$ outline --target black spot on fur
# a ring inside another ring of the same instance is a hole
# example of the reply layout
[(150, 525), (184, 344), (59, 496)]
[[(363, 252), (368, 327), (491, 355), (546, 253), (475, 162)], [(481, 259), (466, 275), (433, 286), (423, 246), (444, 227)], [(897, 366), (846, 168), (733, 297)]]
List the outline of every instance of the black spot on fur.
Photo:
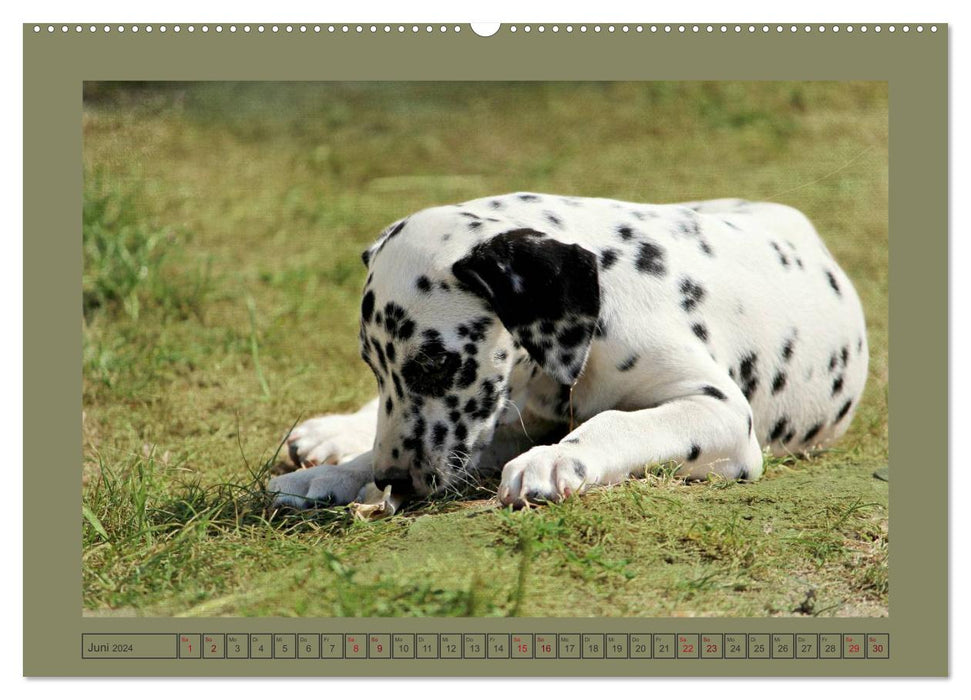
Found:
[(459, 375), (457, 383), (457, 387), (461, 389), (467, 388), (469, 386), (474, 382), (477, 376), (478, 364), (474, 358), (468, 357), (462, 365), (461, 373)]
[(703, 324), (699, 323), (694, 323), (691, 328), (693, 332), (697, 337), (703, 341), (707, 342), (708, 338), (708, 333), (706, 328)]
[(503, 203), (501, 200), (495, 199), (490, 201), (490, 206), (494, 209), (499, 209), (503, 207)]
[(850, 399), (842, 406), (836, 417), (835, 422), (838, 422), (844, 418), (848, 412), (852, 404), (852, 399)]
[(451, 288), (450, 287), (448, 283), (444, 281), (439, 282), (439, 288), (443, 291), (445, 292), (449, 292)]
[(517, 196), (521, 201), (528, 202), (536, 202), (540, 200), (539, 196), (532, 194), (521, 194)]
[(385, 347), (385, 353), (389, 362), (394, 364), (396, 357), (396, 353), (394, 345), (389, 341)]
[(637, 269), (641, 272), (657, 276), (661, 276), (665, 274), (666, 270), (664, 263), (664, 250), (655, 244), (650, 242), (645, 241), (640, 243), (636, 263)]
[(462, 364), (460, 354), (446, 349), (437, 336), (425, 341), (417, 353), (406, 361), (402, 367), (402, 377), (411, 392), (420, 396), (443, 397), (452, 386), (456, 375)]
[(385, 355), (380, 345), (375, 338), (371, 339), (372, 346), (378, 359), (381, 369), (386, 372), (388, 368), (386, 360)]
[(600, 260), (602, 269), (606, 270), (611, 268), (616, 263), (619, 253), (615, 248), (605, 248), (601, 253)]
[(461, 419), (461, 412), (453, 410), (449, 414), (449, 420), (454, 424), (458, 424)]
[(463, 346), (463, 350), (468, 354), (473, 356), (477, 354), (478, 346), (474, 343), (468, 343)]
[(391, 453), (392, 459), (397, 460), (398, 460), (400, 456), (400, 452), (398, 448), (392, 448)]
[(392, 413), (393, 409), (393, 402), (391, 398), (389, 397), (386, 401), (385, 406), (386, 414), (390, 415)]
[(774, 240), (770, 244), (777, 254), (780, 262), (783, 267), (788, 267), (790, 264), (789, 260), (780, 247)]
[(455, 438), (463, 442), (467, 437), (467, 429), (464, 424), (459, 422), (455, 424), (454, 432)]
[(831, 396), (835, 396), (841, 392), (843, 388), (844, 382), (844, 375), (840, 375), (835, 378), (832, 384), (832, 391)]
[(839, 298), (842, 294), (840, 288), (837, 282), (835, 277), (831, 271), (827, 270), (825, 271), (829, 284)]
[(370, 323), (373, 314), (375, 299), (373, 292), (369, 290), (362, 299), (361, 312), (364, 323)]
[(393, 228), (388, 235), (386, 240), (389, 240), (395, 237), (401, 233), (404, 227), (408, 220), (404, 220), (396, 224)]
[(749, 414), (748, 419), (748, 435), (751, 436), (753, 428), (753, 420), (751, 414)]
[(489, 380), (482, 382), (480, 408), (475, 415), (477, 417), (485, 418), (491, 415), (492, 411), (495, 409), (498, 398), (493, 382)]
[(755, 377), (746, 382), (744, 387), (742, 387), (743, 394), (747, 400), (751, 400), (752, 397), (757, 389), (758, 385), (758, 381)]
[(401, 382), (397, 374), (392, 373), (392, 379), (394, 386), (396, 394), (400, 400), (404, 395)]
[(694, 237), (700, 235), (701, 231), (696, 215), (690, 210), (686, 212), (687, 216), (683, 220), (679, 221), (677, 230), (675, 233)]
[(417, 278), (416, 282), (416, 286), (421, 292), (426, 293), (430, 292), (432, 286), (430, 280), (426, 276), (422, 275)]
[(687, 457), (687, 461), (690, 462), (697, 460), (701, 453), (701, 449), (699, 445), (692, 443), (690, 451)]
[(534, 360), (536, 362), (541, 365), (544, 365), (546, 361), (546, 348), (531, 341), (524, 338), (523, 341), (523, 346)]
[(466, 414), (474, 415), (478, 410), (478, 403), (475, 398), (470, 398), (463, 409)]
[(453, 394), (449, 394), (445, 399), (445, 403), (446, 407), (451, 408), (457, 408), (459, 401), (459, 397)]
[(849, 356), (849, 350), (848, 346), (843, 346), (841, 350), (841, 359), (843, 367), (847, 367)]
[(727, 401), (727, 396), (721, 391), (715, 387), (710, 385), (706, 385), (701, 388), (702, 393), (706, 395), (717, 399), (723, 401)]
[(622, 225), (617, 228), (617, 232), (621, 239), (625, 241), (630, 241), (634, 236), (634, 230), (630, 226)]
[(788, 417), (783, 417), (777, 421), (769, 435), (769, 441), (773, 442), (782, 437), (786, 430), (788, 423)]
[(575, 437), (570, 438), (561, 440), (561, 444), (579, 444), (580, 440)]
[(440, 448), (443, 445), (448, 433), (448, 429), (447, 425), (441, 422), (437, 422), (434, 427), (432, 434), (433, 444), (436, 448)]
[(793, 438), (795, 434), (795, 430), (790, 430), (784, 437), (782, 441), (785, 444), (790, 442)]
[(573, 326), (568, 327), (561, 332), (557, 337), (558, 342), (565, 348), (573, 348), (582, 343), (590, 334), (590, 329), (583, 324), (578, 324)]
[(401, 326), (406, 322), (410, 322), (404, 309), (394, 302), (388, 302), (384, 308), (384, 325), (385, 329), (392, 339), (400, 337)]
[(780, 371), (775, 376), (773, 380), (771, 392), (773, 395), (778, 393), (786, 386), (787, 377), (785, 373)]
[(794, 342), (794, 338), (790, 338), (785, 341), (783, 345), (781, 354), (784, 361), (787, 362), (791, 359), (793, 352)]
[(471, 329), (469, 333), (469, 339), (474, 342), (482, 342), (485, 338), (485, 332), (492, 324), (492, 319), (486, 315), (475, 319), (471, 323)]
[(619, 365), (617, 367), (618, 371), (624, 372), (628, 371), (634, 367), (639, 360), (639, 356), (635, 354), (636, 355), (632, 355)]
[(740, 386), (746, 399), (750, 400), (758, 385), (758, 379), (756, 375), (756, 366), (758, 358), (756, 353), (752, 352), (745, 356), (740, 363), (738, 377), (739, 375)]
[(689, 278), (683, 278), (680, 285), (680, 290), (683, 296), (681, 304), (686, 311), (692, 311), (703, 299), (705, 295), (705, 290), (698, 284)]
[(413, 425), (413, 430), (412, 435), (417, 438), (423, 438), (426, 431), (427, 425), (423, 417), (419, 414), (418, 414)]
[(702, 240), (699, 243), (699, 247), (704, 254), (710, 257), (714, 257), (714, 252), (710, 245), (706, 241)]
[(819, 433), (823, 426), (823, 423), (817, 423), (810, 428), (803, 438), (803, 442), (808, 443)]
[(562, 228), (562, 222), (560, 218), (551, 212), (544, 212), (544, 217), (549, 223), (558, 228)]

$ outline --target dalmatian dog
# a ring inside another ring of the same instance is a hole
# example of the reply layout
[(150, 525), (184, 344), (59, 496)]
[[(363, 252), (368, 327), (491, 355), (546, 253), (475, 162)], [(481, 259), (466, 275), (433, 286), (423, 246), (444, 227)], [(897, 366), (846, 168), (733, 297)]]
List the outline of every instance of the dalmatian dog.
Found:
[(616, 484), (660, 464), (672, 464), (683, 477), (757, 481), (763, 471), (763, 454), (802, 454), (824, 447), (844, 434), (858, 405), (867, 375), (868, 353), (864, 315), (856, 292), (803, 213), (784, 205), (731, 200), (659, 205), (517, 192), (421, 211), (392, 224), (362, 256), (368, 269), (361, 305), (359, 349), (377, 379), (378, 397), (353, 414), (316, 417), (294, 428), (286, 440), (296, 470), (270, 480), (276, 504), (300, 509), (354, 501), (369, 483), (424, 498), (459, 487), (500, 469), (499, 502), (516, 507), (568, 498), (596, 486)]

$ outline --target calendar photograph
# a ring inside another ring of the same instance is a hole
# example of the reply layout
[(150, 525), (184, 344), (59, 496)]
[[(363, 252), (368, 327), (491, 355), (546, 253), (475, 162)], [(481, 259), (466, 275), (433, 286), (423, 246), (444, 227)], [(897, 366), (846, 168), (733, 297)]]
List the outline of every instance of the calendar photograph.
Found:
[(541, 81), (124, 82), (83, 82), (81, 345), (82, 614), (87, 617), (482, 618), (884, 618), (889, 616), (889, 126), (887, 81)]

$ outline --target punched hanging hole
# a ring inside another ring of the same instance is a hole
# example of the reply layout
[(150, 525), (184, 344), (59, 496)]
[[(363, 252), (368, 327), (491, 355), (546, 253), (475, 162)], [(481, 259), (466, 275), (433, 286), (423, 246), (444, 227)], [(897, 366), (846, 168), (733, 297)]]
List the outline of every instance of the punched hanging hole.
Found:
[(471, 23), (471, 28), (476, 35), (483, 37), (488, 37), (497, 33), (501, 27), (501, 23)]

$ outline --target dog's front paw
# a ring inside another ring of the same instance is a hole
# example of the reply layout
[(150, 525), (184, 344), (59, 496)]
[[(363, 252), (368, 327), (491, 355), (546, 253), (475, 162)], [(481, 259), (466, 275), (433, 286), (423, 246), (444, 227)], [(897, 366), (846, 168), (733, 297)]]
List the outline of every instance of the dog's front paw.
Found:
[(345, 505), (359, 499), (362, 489), (373, 480), (369, 469), (363, 469), (354, 462), (340, 465), (324, 465), (299, 470), (272, 478), (268, 484), (267, 489), (273, 496), (271, 509), (288, 507), (299, 510), (304, 510), (322, 506)]
[(295, 427), (286, 438), (287, 454), (293, 466), (304, 467), (327, 464), (336, 465), (353, 459), (372, 448), (375, 431), (374, 418), (357, 413), (345, 415), (327, 415), (307, 420)]
[(498, 494), (502, 505), (524, 506), (528, 503), (559, 502), (572, 495), (580, 493), (587, 487), (587, 468), (580, 459), (572, 455), (561, 445), (548, 445), (535, 447), (509, 462), (504, 466)]

